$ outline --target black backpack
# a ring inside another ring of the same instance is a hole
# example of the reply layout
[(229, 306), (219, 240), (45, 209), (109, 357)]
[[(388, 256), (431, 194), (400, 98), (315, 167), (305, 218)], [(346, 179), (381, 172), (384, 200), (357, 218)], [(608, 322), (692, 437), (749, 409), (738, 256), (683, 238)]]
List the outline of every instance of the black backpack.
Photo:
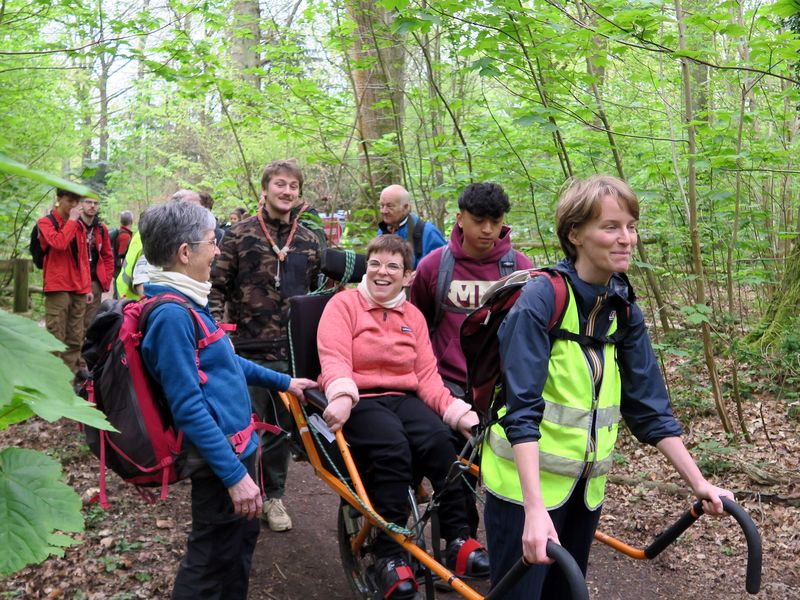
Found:
[[(49, 245), (44, 246), (39, 236), (38, 221), (34, 225), (30, 235), (29, 250), (34, 264), (38, 269), (43, 269), (44, 261), (45, 257), (50, 249)], [(77, 265), (78, 263), (78, 252), (77, 239), (73, 238), (71, 245), (72, 253)], [(57, 232), (60, 228), (58, 221), (52, 213), (48, 213), (47, 217), (51, 222)]]

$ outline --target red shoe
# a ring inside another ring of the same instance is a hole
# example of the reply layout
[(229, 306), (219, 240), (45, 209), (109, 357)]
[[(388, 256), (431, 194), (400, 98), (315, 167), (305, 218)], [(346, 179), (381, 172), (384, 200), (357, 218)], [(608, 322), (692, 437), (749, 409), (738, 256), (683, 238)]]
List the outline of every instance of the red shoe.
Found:
[(417, 598), (418, 585), (412, 570), (401, 557), (392, 557), (379, 560), (375, 566), (377, 582), (383, 600), (412, 600)]

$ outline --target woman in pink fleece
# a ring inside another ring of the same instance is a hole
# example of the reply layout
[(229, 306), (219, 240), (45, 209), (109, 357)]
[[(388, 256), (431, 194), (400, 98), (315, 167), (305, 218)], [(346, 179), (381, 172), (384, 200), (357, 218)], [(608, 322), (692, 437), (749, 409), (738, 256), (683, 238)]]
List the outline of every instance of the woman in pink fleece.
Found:
[[(367, 249), (367, 272), (358, 287), (336, 294), (326, 306), (319, 325), (317, 339), (321, 368), (319, 383), (329, 402), (323, 417), (332, 430), (343, 429), (377, 512), (389, 522), (405, 525), (407, 518), (406, 492), (413, 479), (412, 465), (430, 480), (436, 492), (444, 487), (447, 473), (454, 459), (448, 426), (468, 437), (479, 417), (464, 401), (454, 398), (443, 385), (432, 349), (425, 320), (417, 308), (407, 302), (403, 288), (411, 282), (413, 259), (411, 248), (406, 241), (395, 235), (382, 235), (371, 241)], [(441, 531), (446, 543), (445, 558), (448, 568), (463, 576), (484, 577), (488, 575), (489, 561), (485, 550), (469, 534), (462, 487), (456, 482), (442, 496), (439, 510)], [(404, 560), (402, 549), (384, 533), (375, 542), (376, 575), (383, 597), (398, 600), (415, 597), (417, 588), (413, 573)]]

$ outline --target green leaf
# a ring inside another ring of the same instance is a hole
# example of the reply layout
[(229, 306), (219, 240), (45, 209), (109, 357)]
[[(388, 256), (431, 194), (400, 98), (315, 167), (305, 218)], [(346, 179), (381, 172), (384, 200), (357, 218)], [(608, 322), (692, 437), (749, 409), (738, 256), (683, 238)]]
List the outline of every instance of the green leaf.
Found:
[(48, 185), (64, 189), (86, 197), (98, 198), (98, 194), (88, 187), (68, 180), (39, 170), (32, 169), (10, 158), (3, 154), (0, 154), (0, 172), (5, 172), (16, 176), (23, 177)]
[(7, 448), (0, 451), (0, 575), (6, 575), (16, 572), (29, 564), (43, 561), (50, 555), (63, 556), (63, 548), (79, 543), (60, 532), (75, 533), (84, 531), (84, 521), (81, 512), (81, 501), (76, 492), (63, 482), (60, 463), (41, 453), (27, 449)]
[(111, 428), (104, 416), (89, 403), (75, 395), (71, 383), (73, 375), (60, 359), (51, 353), (64, 349), (63, 344), (31, 320), (0, 310), (0, 428), (19, 421), (24, 412), (20, 404), (25, 404), (34, 412), (50, 422), (65, 417), (105, 429)]

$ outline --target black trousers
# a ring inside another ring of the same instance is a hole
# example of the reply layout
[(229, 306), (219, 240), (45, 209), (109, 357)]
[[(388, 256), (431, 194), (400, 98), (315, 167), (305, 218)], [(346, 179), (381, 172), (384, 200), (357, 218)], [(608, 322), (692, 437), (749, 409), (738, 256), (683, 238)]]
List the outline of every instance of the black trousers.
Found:
[[(404, 527), (408, 516), (407, 490), (414, 482), (414, 473), (427, 477), (436, 492), (444, 489), (447, 474), (455, 459), (449, 429), (431, 409), (414, 395), (384, 395), (376, 397), (362, 398), (354, 408), (343, 429), (375, 510), (387, 521)], [(442, 537), (447, 541), (469, 534), (463, 492), (457, 480), (442, 495), (439, 510), (439, 518)], [(375, 554), (380, 558), (402, 554), (400, 547), (385, 534), (381, 532), (375, 542)]]
[[(175, 600), (246, 600), (247, 596), (252, 557), (260, 530), (260, 518), (249, 520), (235, 515), (230, 495), (218, 477), (212, 476), (192, 478), (192, 528), (188, 537), (186, 553), (181, 561), (175, 580), (171, 598)], [(256, 474), (257, 452), (253, 452), (243, 463), (254, 481), (258, 481)]]
[[(495, 586), (522, 556), (522, 535), (525, 517), (523, 506), (499, 499), (487, 491), (484, 515), (484, 522), (487, 534), (487, 547), (491, 560), (491, 584)], [(585, 576), (591, 544), (600, 518), (601, 508), (594, 510), (587, 509), (584, 502), (585, 480), (581, 480), (565, 504), (559, 508), (548, 511), (558, 534), (561, 545), (570, 552)], [(514, 589), (506, 595), (505, 600), (559, 600), (572, 597), (567, 582), (557, 565), (535, 565), (530, 567)]]

